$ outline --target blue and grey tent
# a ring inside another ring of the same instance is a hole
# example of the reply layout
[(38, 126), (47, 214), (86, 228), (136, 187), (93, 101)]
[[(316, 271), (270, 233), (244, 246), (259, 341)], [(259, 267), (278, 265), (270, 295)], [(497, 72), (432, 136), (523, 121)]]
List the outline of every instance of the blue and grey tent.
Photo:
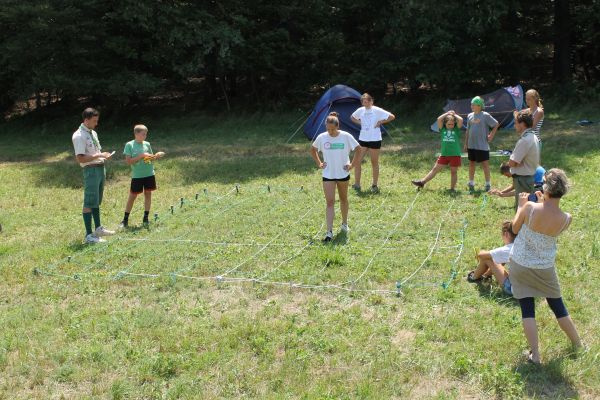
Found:
[[(360, 126), (355, 124), (351, 120), (351, 116), (353, 112), (361, 106), (360, 93), (354, 89), (345, 85), (335, 85), (326, 91), (316, 104), (313, 110), (305, 124), (303, 131), (308, 139), (313, 140), (321, 133), (326, 131), (325, 120), (328, 114), (334, 111), (339, 113), (340, 129), (349, 132), (357, 139), (360, 133)], [(385, 128), (382, 126), (382, 133), (386, 133)]]
[[(509, 129), (514, 127), (513, 111), (522, 109), (524, 105), (524, 93), (521, 84), (513, 87), (507, 87), (499, 89), (493, 92), (480, 96), (484, 99), (485, 105), (484, 110), (493, 116), (500, 124), (500, 129)], [(466, 99), (452, 100), (448, 100), (443, 109), (445, 111), (453, 110), (458, 114), (465, 119), (465, 128), (466, 126), (466, 119), (471, 110), (471, 98)], [(437, 120), (431, 126), (431, 130), (438, 132)]]

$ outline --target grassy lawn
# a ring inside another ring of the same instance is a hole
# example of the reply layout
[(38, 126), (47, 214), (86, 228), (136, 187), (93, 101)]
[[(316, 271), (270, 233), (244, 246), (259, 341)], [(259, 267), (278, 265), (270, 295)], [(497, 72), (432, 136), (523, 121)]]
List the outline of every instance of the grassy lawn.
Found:
[[(222, 398), (278, 398), (559, 399), (600, 397), (598, 286), (600, 212), (597, 191), (600, 186), (600, 127), (579, 127), (573, 122), (582, 117), (598, 120), (598, 116), (577, 111), (548, 113), (544, 127), (543, 166), (564, 168), (574, 184), (562, 207), (573, 214), (573, 225), (561, 237), (557, 261), (565, 302), (590, 350), (575, 356), (544, 301), (537, 301), (543, 366), (526, 365), (520, 357), (527, 344), (521, 330), (519, 305), (496, 286), (468, 284), (463, 277), (474, 266), (473, 249), (501, 246), (500, 223), (512, 217), (512, 199), (490, 198), (483, 193), (448, 195), (449, 173), (444, 171), (420, 193), (409, 182), (429, 171), (439, 150), (438, 137), (426, 130), (433, 117), (417, 115), (404, 122), (400, 116), (384, 144), (380, 195), (350, 193), (350, 235), (338, 235), (331, 246), (319, 243), (324, 233), (324, 205), (319, 172), (315, 169), (302, 133), (286, 144), (301, 113), (247, 115), (232, 117), (195, 114), (184, 116), (135, 115), (126, 120), (143, 121), (150, 129), (148, 138), (155, 151), (164, 150), (168, 156), (155, 164), (159, 189), (154, 195), (152, 215), (159, 213), (148, 229), (141, 227), (142, 205), (139, 198), (130, 217), (131, 229), (95, 247), (82, 246), (83, 226), (80, 211), (83, 190), (81, 172), (72, 155), (71, 134), (79, 123), (77, 117), (38, 121), (33, 115), (0, 125), (0, 338), (0, 399), (93, 398), (131, 399)], [(103, 224), (115, 228), (121, 218), (129, 188), (129, 170), (119, 155), (107, 168), (108, 183), (102, 208)], [(102, 117), (98, 130), (103, 149), (119, 153), (132, 135), (128, 124)], [(499, 131), (492, 148), (512, 149), (517, 138), (514, 131)], [(492, 158), (494, 187), (510, 184), (497, 170), (503, 157)], [(370, 184), (370, 162), (365, 163), (363, 188)], [(465, 189), (467, 168), (459, 170), (459, 186)], [(483, 187), (483, 173), (477, 170), (477, 185)]]

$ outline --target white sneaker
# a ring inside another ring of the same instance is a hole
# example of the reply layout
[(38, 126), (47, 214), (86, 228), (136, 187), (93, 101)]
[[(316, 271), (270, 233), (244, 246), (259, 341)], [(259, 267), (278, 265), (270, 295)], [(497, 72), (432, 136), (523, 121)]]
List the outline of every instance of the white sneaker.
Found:
[(105, 242), (107, 241), (99, 237), (92, 233), (93, 234), (88, 234), (85, 238), (85, 243), (89, 244), (93, 244)]
[(102, 226), (98, 226), (100, 227), (97, 227), (94, 233), (96, 237), (109, 236), (113, 235), (116, 233), (113, 231), (108, 230), (104, 227)]
[(343, 224), (342, 222), (341, 227), (341, 231), (345, 233), (347, 233), (350, 231), (350, 227), (349, 229), (348, 224)]

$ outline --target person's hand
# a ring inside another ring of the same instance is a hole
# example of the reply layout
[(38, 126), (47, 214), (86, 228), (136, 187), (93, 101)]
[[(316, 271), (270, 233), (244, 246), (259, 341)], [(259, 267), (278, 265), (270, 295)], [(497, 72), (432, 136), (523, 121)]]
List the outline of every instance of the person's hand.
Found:
[(108, 158), (112, 157), (112, 153), (108, 152), (102, 152), (101, 154), (100, 152), (100, 157), (106, 159), (110, 159)]
[(343, 167), (344, 169), (344, 170), (349, 172), (353, 167), (352, 164), (347, 164)]
[(500, 193), (499, 189), (492, 189), (487, 193), (491, 195), (495, 195), (499, 196), (500, 194)]
[(156, 158), (161, 158), (166, 154), (163, 152), (158, 152), (154, 155), (155, 157)]
[(453, 116), (455, 115), (455, 111), (454, 110), (450, 110), (446, 113)]
[(521, 207), (525, 205), (528, 201), (528, 199), (529, 193), (525, 192), (521, 192), (519, 195), (519, 199), (518, 203), (519, 207)]
[(542, 191), (536, 191), (535, 194), (537, 198), (537, 202), (540, 203), (544, 202), (544, 196)]
[(382, 121), (378, 121), (375, 125), (375, 128), (379, 128), (382, 124)]
[(493, 140), (494, 136), (493, 134), (489, 134), (487, 137), (489, 143), (490, 142)]
[(327, 167), (327, 163), (325, 162), (321, 162), (317, 163), (318, 168), (321, 169), (325, 169)]

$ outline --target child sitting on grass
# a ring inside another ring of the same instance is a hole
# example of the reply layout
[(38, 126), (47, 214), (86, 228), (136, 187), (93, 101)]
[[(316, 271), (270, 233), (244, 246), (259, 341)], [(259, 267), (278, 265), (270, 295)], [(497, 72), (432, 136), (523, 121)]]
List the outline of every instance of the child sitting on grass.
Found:
[(477, 254), (478, 264), (477, 268), (467, 274), (467, 281), (473, 283), (478, 282), (485, 278), (489, 278), (493, 275), (498, 283), (502, 288), (505, 293), (512, 296), (512, 287), (509, 278), (509, 272), (504, 268), (504, 264), (508, 263), (511, 249), (516, 236), (512, 231), (512, 225), (511, 221), (505, 221), (502, 225), (502, 238), (504, 246), (488, 251), (481, 251)]
[(441, 137), (441, 154), (438, 158), (435, 165), (425, 177), (419, 180), (413, 180), (411, 183), (419, 188), (423, 188), (425, 184), (436, 176), (436, 174), (448, 165), (450, 166), (451, 178), (450, 190), (455, 191), (457, 180), (457, 173), (458, 169), (461, 165), (461, 143), (460, 138), (461, 134), (460, 130), (463, 124), (463, 118), (456, 114), (451, 110), (438, 117), (437, 122)]

